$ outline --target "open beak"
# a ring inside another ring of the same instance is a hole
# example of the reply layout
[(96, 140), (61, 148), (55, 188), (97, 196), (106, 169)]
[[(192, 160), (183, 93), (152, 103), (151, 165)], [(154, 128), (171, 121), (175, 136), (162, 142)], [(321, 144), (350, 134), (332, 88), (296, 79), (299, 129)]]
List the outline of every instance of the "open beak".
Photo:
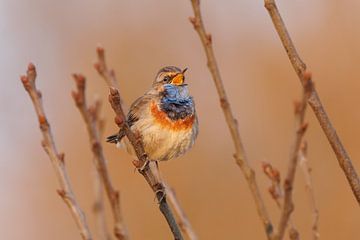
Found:
[(184, 73), (185, 73), (187, 69), (186, 67), (183, 71), (182, 69), (182, 72), (177, 74), (177, 75), (173, 77), (171, 83), (174, 85), (178, 85), (176, 86), (183, 85), (184, 81)]

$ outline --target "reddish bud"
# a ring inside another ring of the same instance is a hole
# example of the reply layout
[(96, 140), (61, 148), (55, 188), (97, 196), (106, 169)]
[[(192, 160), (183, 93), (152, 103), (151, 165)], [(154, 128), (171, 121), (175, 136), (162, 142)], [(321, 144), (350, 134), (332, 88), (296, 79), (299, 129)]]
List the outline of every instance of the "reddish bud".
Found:
[(98, 46), (96, 49), (98, 55), (104, 55), (104, 48), (102, 46)]
[(42, 125), (47, 123), (46, 117), (43, 115), (39, 115), (38, 118), (39, 123)]
[(57, 193), (63, 198), (66, 197), (66, 193), (65, 190), (60, 189), (58, 191), (57, 189)]
[(64, 164), (64, 160), (65, 154), (63, 153), (59, 153), (58, 156), (59, 161), (60, 160), (62, 164)]
[(138, 160), (133, 160), (132, 162), (135, 167), (137, 168), (141, 168), (142, 166), (142, 162)]
[(123, 124), (124, 123), (124, 119), (122, 117), (118, 116), (116, 116), (114, 120), (117, 125), (119, 126)]
[(35, 71), (36, 69), (34, 64), (30, 62), (28, 65), (28, 71)]

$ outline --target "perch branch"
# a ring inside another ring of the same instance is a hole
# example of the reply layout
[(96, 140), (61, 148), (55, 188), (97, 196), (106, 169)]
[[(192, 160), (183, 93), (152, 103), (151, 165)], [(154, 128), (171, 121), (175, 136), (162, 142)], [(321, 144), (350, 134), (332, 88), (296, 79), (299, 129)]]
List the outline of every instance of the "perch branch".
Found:
[[(99, 74), (102, 76), (109, 86), (118, 89), (118, 83), (116, 79), (115, 78), (115, 74), (113, 70), (107, 68), (107, 65), (105, 57), (105, 51), (102, 47), (98, 47), (97, 50), (97, 61), (94, 65)], [(185, 234), (189, 236), (190, 239), (197, 239), (196, 235), (188, 219), (183, 218), (181, 218), (186, 216), (184, 211), (181, 207), (176, 197), (172, 192), (168, 192), (169, 196), (168, 200), (173, 207), (174, 205), (174, 211), (178, 217), (179, 219), (179, 223), (178, 223), (181, 229)], [(161, 180), (165, 187), (166, 185), (168, 190), (171, 187), (163, 180)], [(110, 78), (104, 76), (114, 76), (110, 79), (115, 79), (115, 80), (110, 81), (106, 79)], [(121, 102), (121, 106), (124, 107), (124, 104), (122, 100)], [(104, 67), (99, 67), (99, 66), (103, 66)]]
[(140, 135), (131, 131), (125, 119), (126, 119), (124, 112), (121, 105), (120, 95), (118, 90), (114, 88), (110, 88), (109, 101), (116, 115), (115, 119), (115, 123), (119, 126), (119, 128), (124, 130), (126, 136), (132, 145), (134, 149), (138, 159), (134, 161), (134, 165), (139, 169), (139, 173), (141, 173), (148, 183), (152, 189), (155, 194), (158, 201), (160, 210), (166, 219), (173, 235), (175, 240), (183, 240), (179, 227), (169, 206), (167, 202), (165, 189), (159, 177), (159, 173), (157, 171), (157, 166), (155, 162), (150, 162), (145, 152), (142, 144)]
[(120, 199), (119, 192), (114, 189), (109, 173), (107, 166), (107, 161), (104, 155), (103, 149), (101, 144), (99, 131), (97, 126), (98, 124), (97, 111), (95, 106), (88, 108), (87, 106), (85, 94), (86, 80), (84, 76), (78, 74), (74, 74), (73, 76), (76, 84), (77, 90), (72, 92), (72, 95), (76, 105), (78, 108), (86, 124), (89, 135), (89, 137), (91, 148), (95, 157), (95, 164), (100, 177), (101, 177), (105, 190), (111, 206), (112, 211), (115, 224), (114, 229), (114, 233), (117, 239), (122, 240), (128, 239), (127, 231), (124, 223), (121, 211), (120, 203)]
[(178, 224), (183, 232), (187, 235), (190, 240), (197, 240), (198, 238), (193, 229), (191, 224), (188, 219), (185, 212), (181, 206), (176, 196), (176, 194), (174, 190), (163, 181), (163, 184), (165, 188), (170, 204), (173, 206), (174, 211), (177, 216), (178, 220)]
[[(355, 197), (360, 205), (360, 179), (352, 163), (352, 161), (348, 155), (329, 118), (322, 104), (318, 94), (315, 88), (313, 88), (307, 101), (311, 107), (319, 122), (329, 142), (346, 177)], [(265, 6), (268, 11), (276, 30), (287, 53), (291, 63), (303, 86), (304, 86), (303, 76), (305, 72), (306, 66), (299, 56), (288, 32), (279, 12), (274, 0), (265, 0)]]
[(210, 71), (218, 93), (220, 99), (220, 103), (234, 143), (235, 151), (234, 157), (238, 166), (240, 167), (246, 179), (250, 189), (257, 208), (257, 211), (261, 219), (264, 226), (267, 237), (271, 239), (273, 232), (273, 227), (270, 220), (257, 184), (254, 170), (251, 167), (248, 162), (238, 129), (237, 121), (234, 116), (229, 102), (226, 93), (221, 77), (212, 46), (212, 39), (211, 35), (207, 33), (202, 19), (199, 0), (191, 0), (194, 13), (194, 17), (190, 17), (190, 20), (199, 36), (207, 58), (207, 65)]
[(306, 112), (307, 100), (311, 93), (313, 89), (313, 84), (311, 80), (311, 73), (305, 72), (303, 77), (304, 87), (303, 94), (301, 102), (295, 102), (295, 136), (291, 151), (290, 152), (290, 156), (288, 168), (283, 188), (284, 188), (284, 202), (278, 228), (277, 239), (282, 240), (291, 214), (294, 208), (292, 197), (293, 182), (294, 182), (298, 159), (298, 156), (304, 134), (305, 134), (307, 127), (307, 123), (304, 122), (305, 112)]
[(310, 203), (313, 214), (313, 221), (312, 228), (313, 236), (313, 240), (318, 240), (320, 236), (318, 229), (319, 213), (316, 202), (315, 198), (314, 191), (311, 174), (311, 169), (308, 164), (307, 156), (307, 145), (308, 144), (304, 143), (301, 148), (299, 152), (299, 163), (303, 173), (305, 179), (306, 189), (308, 193), (310, 199)]
[(81, 237), (85, 240), (91, 240), (92, 238), (85, 216), (77, 201), (73, 192), (69, 177), (66, 168), (65, 169), (64, 155), (63, 153), (59, 153), (56, 147), (50, 125), (46, 117), (44, 109), (43, 109), (41, 92), (37, 90), (35, 82), (37, 73), (34, 65), (31, 62), (28, 66), (27, 73), (26, 75), (21, 76), (21, 80), (33, 103), (38, 119), (40, 126), (41, 131), (43, 136), (42, 145), (45, 151), (48, 155), (50, 159), (57, 176), (60, 185), (60, 189), (57, 191), (66, 204), (70, 210), (80, 232)]

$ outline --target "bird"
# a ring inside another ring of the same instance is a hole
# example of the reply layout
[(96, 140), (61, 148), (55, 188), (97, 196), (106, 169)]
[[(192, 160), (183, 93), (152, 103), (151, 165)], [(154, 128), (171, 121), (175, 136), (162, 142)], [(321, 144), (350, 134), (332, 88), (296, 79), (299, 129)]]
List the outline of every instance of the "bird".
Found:
[[(182, 70), (174, 66), (167, 66), (162, 68), (158, 71), (150, 89), (144, 94), (133, 102), (126, 117), (127, 124), (134, 133), (138, 133), (141, 138), (143, 144), (144, 150), (150, 161), (165, 161), (179, 157), (186, 153), (193, 146), (199, 132), (198, 119), (193, 98), (189, 93), (188, 86), (185, 82), (185, 74), (187, 68)], [(120, 129), (118, 133), (112, 135), (107, 138), (107, 142), (116, 144), (119, 147), (124, 145), (128, 153), (133, 156), (136, 156), (135, 152), (128, 139), (124, 138), (125, 132)]]

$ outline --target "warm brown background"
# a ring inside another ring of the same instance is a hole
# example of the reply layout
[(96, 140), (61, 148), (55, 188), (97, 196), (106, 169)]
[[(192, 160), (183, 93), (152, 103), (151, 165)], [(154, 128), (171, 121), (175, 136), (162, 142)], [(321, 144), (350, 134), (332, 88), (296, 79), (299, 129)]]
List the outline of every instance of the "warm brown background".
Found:
[[(58, 186), (52, 167), (40, 144), (41, 138), (33, 108), (17, 76), (25, 72), (28, 61), (34, 62), (38, 69), (38, 86), (43, 92), (45, 107), (55, 135), (58, 148), (66, 153), (66, 162), (78, 200), (86, 211), (92, 230), (95, 223), (90, 211), (93, 200), (93, 169), (87, 135), (81, 118), (69, 95), (74, 86), (70, 73), (81, 72), (89, 77), (88, 96), (104, 99), (103, 115), (107, 120), (106, 135), (117, 130), (112, 121), (113, 115), (106, 101), (108, 91), (92, 67), (95, 58), (95, 48), (99, 42), (107, 49), (109, 61), (116, 71), (121, 83), (124, 99), (129, 103), (148, 89), (155, 74), (162, 65), (188, 66), (187, 79), (196, 102), (201, 126), (199, 138), (193, 150), (180, 159), (159, 165), (166, 179), (174, 187), (200, 239), (265, 239), (265, 235), (243, 176), (232, 158), (233, 146), (218, 103), (216, 92), (207, 68), (203, 50), (198, 38), (188, 20), (192, 13), (190, 1), (121, 1), (117, 0), (49, 1), (45, 0), (23, 1), (1, 0), (0, 5), (0, 68), (2, 72), (0, 94), (0, 239), (8, 240), (31, 239), (43, 240), (80, 239), (68, 210), (55, 191)], [(240, 131), (252, 166), (256, 169), (260, 187), (275, 224), (280, 214), (267, 192), (268, 181), (261, 172), (261, 161), (270, 161), (284, 173), (293, 134), (293, 116), (292, 101), (300, 96), (300, 85), (276, 34), (262, 1), (203, 1), (203, 13), (207, 28), (213, 35), (216, 53), (225, 85), (240, 127)], [(359, 92), (360, 28), (359, 1), (320, 0), (286, 1), (277, 1), (280, 9), (301, 55), (313, 72), (316, 85), (326, 108), (356, 167), (360, 171), (360, 156), (359, 141), (360, 129)], [(360, 239), (360, 211), (341, 170), (312, 112), (308, 112), (309, 129), (306, 137), (309, 143), (309, 159), (313, 169), (314, 183), (320, 214), (320, 226), (321, 240)], [(135, 173), (129, 156), (104, 143), (113, 180), (121, 192), (122, 207), (132, 240), (145, 240), (171, 239), (168, 228), (158, 210), (153, 194), (139, 174)], [(312, 219), (302, 175), (297, 173), (294, 196), (296, 204), (294, 220), (304, 239), (309, 239)]]

